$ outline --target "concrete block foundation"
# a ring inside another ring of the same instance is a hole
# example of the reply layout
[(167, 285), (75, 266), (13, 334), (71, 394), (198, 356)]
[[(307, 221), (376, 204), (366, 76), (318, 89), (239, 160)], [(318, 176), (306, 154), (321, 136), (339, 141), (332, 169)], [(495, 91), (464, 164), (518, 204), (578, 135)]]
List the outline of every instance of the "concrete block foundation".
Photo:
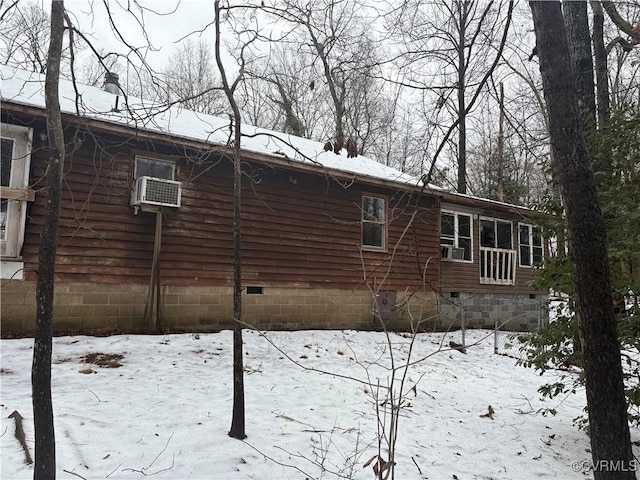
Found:
[[(141, 331), (211, 331), (232, 328), (233, 310), (232, 289), (228, 287), (162, 285), (161, 290), (161, 329), (144, 321), (145, 306), (147, 301), (148, 285), (124, 284), (63, 283), (55, 285), (54, 332)], [(243, 293), (243, 319), (250, 327), (277, 330), (324, 329), (353, 329), (370, 330), (382, 328), (379, 322), (374, 320), (374, 301), (369, 290), (318, 289), (257, 287)], [(5, 281), (0, 292), (0, 314), (2, 334), (28, 334), (34, 331), (36, 311), (35, 282)], [(387, 328), (397, 330), (409, 330), (421, 322), (430, 321), (437, 316), (437, 299), (435, 293), (429, 292), (407, 295), (398, 291), (396, 308), (392, 319), (385, 321)]]
[(452, 292), (443, 292), (440, 298), (440, 327), (445, 328), (459, 328), (464, 324), (466, 328), (479, 328), (494, 329), (497, 321), (501, 330), (520, 331), (529, 331), (548, 324), (547, 296), (542, 294), (535, 295), (521, 294), (500, 294)]

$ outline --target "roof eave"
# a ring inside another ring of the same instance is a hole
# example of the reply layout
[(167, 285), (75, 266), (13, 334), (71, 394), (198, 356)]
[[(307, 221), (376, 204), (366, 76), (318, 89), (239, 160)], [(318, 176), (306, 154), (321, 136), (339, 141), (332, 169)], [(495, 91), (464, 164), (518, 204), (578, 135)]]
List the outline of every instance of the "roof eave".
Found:
[[(273, 155), (247, 150), (242, 150), (242, 155), (244, 159), (256, 161), (270, 166), (284, 168), (289, 170), (327, 176), (339, 181), (350, 184), (356, 182), (387, 188), (397, 189), (413, 192), (427, 192), (433, 196), (441, 193), (432, 189), (400, 181), (388, 180), (371, 176), (344, 171), (324, 166), (304, 163), (279, 155)], [(133, 136), (139, 139), (149, 140), (167, 144), (178, 145), (200, 151), (204, 150), (219, 153), (229, 158), (233, 158), (233, 146), (224, 145), (193, 140), (175, 135), (138, 129), (116, 123), (68, 113), (62, 113), (62, 118), (64, 122), (79, 124), (89, 128), (118, 135)], [(45, 110), (40, 107), (3, 100), (2, 109), (8, 113), (45, 119)]]

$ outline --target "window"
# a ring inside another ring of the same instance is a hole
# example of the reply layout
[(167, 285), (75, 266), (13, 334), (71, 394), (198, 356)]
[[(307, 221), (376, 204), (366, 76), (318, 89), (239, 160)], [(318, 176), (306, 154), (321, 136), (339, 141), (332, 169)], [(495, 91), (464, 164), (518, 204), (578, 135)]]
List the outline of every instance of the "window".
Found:
[(15, 276), (22, 269), (21, 262), (13, 262), (10, 266), (6, 261), (13, 260), (19, 260), (23, 242), (26, 218), (27, 202), (34, 200), (34, 191), (28, 188), (30, 165), (32, 134), (31, 128), (1, 123), (0, 146), (0, 255), (3, 261), (2, 276), (6, 278), (22, 278), (21, 275)]
[[(11, 165), (13, 161), (14, 141), (12, 138), (0, 137), (0, 155), (1, 159), (0, 176), (0, 185), (4, 187), (10, 187), (10, 181)], [(5, 240), (6, 236), (8, 204), (9, 199), (2, 198), (0, 202), (0, 240)]]
[(519, 224), (519, 242), (520, 266), (527, 267), (542, 263), (543, 259), (543, 251), (542, 238), (540, 234), (539, 228), (531, 225), (523, 224)]
[(386, 218), (385, 199), (380, 197), (366, 196), (362, 196), (362, 246), (371, 249), (384, 250), (386, 247)]
[(140, 156), (135, 156), (135, 164), (134, 181), (144, 176), (169, 180), (175, 180), (175, 163), (171, 161), (161, 160)]
[(440, 241), (442, 258), (464, 261), (472, 261), (472, 215), (459, 213), (442, 211), (441, 216), (441, 232)]
[(485, 218), (480, 219), (480, 284), (489, 284), (512, 285), (515, 283), (515, 250), (513, 250), (513, 242), (512, 223), (508, 221)]
[(484, 247), (510, 250), (513, 248), (512, 233), (512, 227), (511, 222), (491, 219), (480, 219), (480, 246)]

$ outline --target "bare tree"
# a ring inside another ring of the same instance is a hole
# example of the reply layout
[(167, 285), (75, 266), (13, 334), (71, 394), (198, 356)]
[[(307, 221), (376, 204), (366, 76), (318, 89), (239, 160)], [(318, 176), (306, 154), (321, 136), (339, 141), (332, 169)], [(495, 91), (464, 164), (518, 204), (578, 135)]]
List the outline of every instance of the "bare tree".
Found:
[(393, 120), (396, 111), (394, 107), (391, 93), (385, 84), (380, 80), (381, 68), (377, 52), (378, 48), (377, 42), (370, 38), (362, 36), (355, 47), (360, 53), (360, 64), (352, 71), (346, 98), (346, 118), (348, 127), (357, 140), (359, 152), (364, 153), (369, 151), (373, 145), (379, 142), (389, 122)]
[[(607, 53), (606, 62), (599, 71), (608, 72), (608, 82), (602, 82), (603, 97), (608, 91), (611, 109), (627, 109), (632, 110), (638, 106), (638, 93), (640, 89), (640, 31), (640, 5), (636, 2), (614, 4), (602, 1), (602, 5), (607, 14), (605, 18), (605, 26), (610, 26), (605, 31), (605, 52)], [(607, 18), (611, 21), (611, 25), (607, 25)]]
[(635, 479), (633, 454), (631, 447), (616, 321), (611, 290), (605, 224), (598, 202), (594, 177), (589, 167), (589, 156), (575, 86), (575, 80), (560, 2), (532, 1), (530, 5), (532, 10), (545, 97), (549, 114), (550, 136), (568, 224), (570, 253), (574, 266), (574, 285), (577, 296), (577, 306), (584, 363), (590, 435), (595, 479)]
[[(628, 40), (617, 38), (616, 42), (623, 44), (628, 49), (640, 44), (640, 29), (637, 24), (635, 26), (620, 14), (614, 2), (608, 0), (604, 0), (600, 2), (610, 18), (617, 27), (625, 34), (629, 36)], [(632, 6), (633, 2), (631, 2)]]
[(37, 2), (20, 3), (15, 2), (7, 7), (3, 14), (0, 23), (0, 39), (2, 43), (2, 62), (39, 73), (45, 73), (47, 62), (47, 49), (50, 42), (50, 17)]
[[(4, 2), (0, 2), (0, 62), (8, 65), (43, 74), (46, 70), (48, 58), (48, 50), (50, 43), (50, 28), (51, 20), (50, 16), (43, 8), (40, 3), (33, 1), (28, 2), (18, 1), (12, 1), (4, 8)], [(61, 53), (61, 65), (60, 70), (63, 77), (70, 77), (71, 47), (65, 36)], [(84, 46), (77, 41), (73, 48), (79, 52)]]
[(225, 13), (218, 0), (214, 3), (215, 15), (215, 58), (221, 77), (223, 89), (233, 113), (231, 117), (233, 128), (233, 160), (234, 164), (233, 199), (234, 223), (233, 233), (234, 243), (233, 294), (233, 315), (234, 319), (233, 338), (233, 380), (234, 388), (232, 421), (229, 436), (239, 439), (246, 439), (245, 428), (243, 348), (242, 331), (242, 278), (241, 274), (242, 258), (241, 212), (242, 169), (241, 146), (241, 114), (234, 96), (237, 87), (244, 74), (243, 51), (240, 51), (240, 59), (241, 63), (238, 75), (232, 83), (229, 82), (221, 55), (221, 12)]
[(273, 93), (268, 82), (266, 82), (259, 76), (254, 77), (248, 74), (245, 80), (239, 84), (237, 94), (237, 100), (240, 106), (242, 115), (246, 123), (278, 131), (283, 130), (281, 125), (282, 121), (282, 114), (278, 110), (274, 108)]
[[(301, 92), (312, 92), (314, 102), (318, 99), (324, 99), (332, 116), (330, 138), (336, 151), (340, 151), (352, 136), (359, 144), (361, 153), (364, 149), (363, 145), (369, 134), (368, 120), (374, 118), (372, 108), (380, 90), (373, 79), (381, 74), (372, 75), (372, 70), (378, 69), (379, 61), (376, 57), (377, 44), (372, 34), (372, 27), (363, 14), (367, 9), (363, 3), (331, 0), (313, 3), (306, 3), (295, 0), (288, 0), (278, 7), (265, 7), (264, 11), (293, 30), (285, 38), (290, 52), (301, 56), (306, 73), (304, 83), (297, 86)], [(316, 133), (313, 137), (323, 141), (327, 140)]]
[(188, 39), (180, 45), (175, 53), (168, 57), (168, 65), (162, 73), (166, 87), (166, 95), (169, 101), (176, 101), (188, 109), (199, 112), (211, 114), (219, 114), (223, 109), (224, 101), (219, 80), (215, 74), (214, 67), (214, 60), (210, 45), (203, 38), (196, 41)]
[[(537, 159), (537, 150), (524, 144), (525, 139), (516, 134), (511, 124), (505, 121), (504, 130), (501, 135), (500, 126), (490, 114), (480, 114), (473, 123), (473, 135), (478, 138), (468, 150), (468, 184), (469, 192), (480, 197), (521, 205), (529, 203), (533, 188), (531, 184), (535, 175), (535, 163)], [(482, 105), (486, 105), (494, 100), (488, 97)], [(518, 112), (513, 112), (512, 120), (517, 119)], [(487, 111), (492, 108), (488, 106), (481, 109)]]
[[(598, 124), (600, 128), (606, 126), (609, 120), (611, 105), (611, 93), (617, 95), (620, 89), (617, 81), (613, 92), (611, 92), (609, 74), (608, 57), (615, 49), (618, 58), (617, 67), (614, 71), (615, 78), (619, 79), (619, 71), (632, 50), (640, 43), (640, 28), (636, 27), (621, 14), (615, 4), (610, 1), (591, 0), (593, 32), (592, 36), (596, 84), (596, 97)], [(619, 30), (607, 38), (605, 32), (613, 29), (607, 28), (606, 23), (607, 16), (611, 21)], [(637, 68), (636, 73), (631, 76), (637, 78)], [(608, 16), (603, 15), (606, 10)]]
[(32, 397), (34, 416), (35, 442), (35, 459), (34, 480), (56, 479), (55, 441), (54, 422), (51, 392), (51, 371), (54, 289), (54, 276), (65, 149), (64, 135), (62, 127), (58, 90), (63, 39), (65, 10), (63, 1), (54, 1), (51, 10), (50, 41), (46, 65), (45, 97), (47, 133), (49, 141), (49, 162), (46, 175), (46, 193), (47, 197), (39, 253), (36, 299), (37, 304), (33, 362), (32, 367)]
[[(269, 57), (255, 63), (249, 75), (248, 83), (262, 83), (262, 89), (255, 91), (263, 96), (269, 106), (265, 126), (270, 125), (276, 130), (302, 137), (312, 137), (315, 124), (324, 114), (318, 115), (317, 105), (322, 103), (318, 93), (320, 89), (310, 89), (309, 85), (313, 78), (305, 58), (296, 51), (291, 49), (285, 44), (279, 42), (271, 45)], [(251, 100), (254, 104), (258, 102)]]
[(432, 157), (428, 177), (432, 176), (438, 156), (446, 146), (452, 134), (457, 131), (456, 153), (458, 174), (457, 189), (460, 193), (467, 193), (466, 167), (467, 137), (467, 118), (499, 62), (507, 38), (513, 10), (513, 2), (481, 2), (469, 0), (458, 0), (436, 4), (421, 0), (407, 1), (390, 17), (402, 40), (398, 66), (408, 72), (405, 84), (409, 87), (427, 92), (431, 97), (430, 104), (435, 106), (434, 113), (446, 108), (452, 119), (444, 130), (439, 144)]
[(400, 98), (401, 90), (394, 96), (385, 95), (379, 98), (376, 107), (376, 115), (379, 128), (372, 132), (376, 136), (368, 142), (363, 144), (364, 151), (380, 162), (406, 172), (419, 176), (423, 174), (422, 168), (425, 163), (425, 155), (427, 151), (425, 137), (429, 134), (421, 131), (420, 112), (413, 108)]

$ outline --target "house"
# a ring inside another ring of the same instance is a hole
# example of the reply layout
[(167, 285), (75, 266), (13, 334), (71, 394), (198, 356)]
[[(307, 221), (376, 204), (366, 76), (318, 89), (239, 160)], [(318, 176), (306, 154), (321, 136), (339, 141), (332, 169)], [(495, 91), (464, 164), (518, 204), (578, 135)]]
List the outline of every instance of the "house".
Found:
[[(444, 191), (370, 159), (325, 151), (321, 143), (243, 125), (242, 258), (243, 320), (249, 325), (267, 329), (341, 328), (373, 329), (384, 323), (391, 328), (447, 328), (453, 325), (492, 326), (495, 320), (516, 319), (518, 329), (543, 322), (546, 293), (529, 287), (533, 265), (544, 258), (541, 240), (528, 209)], [(162, 106), (82, 85), (60, 80), (60, 100), (67, 146), (56, 267), (54, 331), (122, 331), (215, 330), (232, 326), (233, 215), (230, 120)], [(43, 190), (48, 147), (43, 94), (44, 76), (4, 66), (0, 70), (2, 81), (1, 325), (3, 334), (31, 332), (34, 327), (38, 250), (46, 196)]]

